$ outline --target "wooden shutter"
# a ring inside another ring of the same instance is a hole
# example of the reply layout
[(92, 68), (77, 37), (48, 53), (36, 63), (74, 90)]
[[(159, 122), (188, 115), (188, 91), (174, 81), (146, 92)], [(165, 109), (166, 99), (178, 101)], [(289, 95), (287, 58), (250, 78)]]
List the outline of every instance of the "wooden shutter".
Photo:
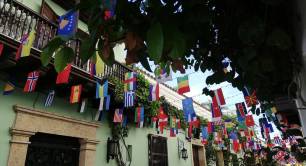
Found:
[(167, 138), (159, 136), (153, 135), (149, 135), (148, 145), (149, 149), (149, 166), (168, 166), (168, 161), (167, 144)]

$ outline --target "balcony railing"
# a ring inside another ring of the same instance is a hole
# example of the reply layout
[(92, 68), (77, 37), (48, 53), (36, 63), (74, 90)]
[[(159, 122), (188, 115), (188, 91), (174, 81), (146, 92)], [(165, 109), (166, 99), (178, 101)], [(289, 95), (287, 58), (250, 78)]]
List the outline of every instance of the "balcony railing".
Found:
[[(14, 0), (0, 0), (0, 34), (6, 37), (19, 42), (24, 34), (28, 34), (32, 29), (36, 29), (36, 37), (34, 42), (33, 47), (40, 50), (52, 39), (56, 36), (57, 29), (57, 25), (40, 16), (40, 15), (18, 2)], [(111, 76), (116, 77), (122, 80), (124, 79), (124, 73), (131, 71), (130, 69), (117, 62), (110, 67), (105, 65), (104, 74), (96, 76), (102, 78)], [(89, 73), (89, 62), (83, 63), (82, 62), (79, 55), (81, 43), (79, 39), (74, 41), (71, 41), (67, 44), (76, 52), (75, 59), (73, 65), (77, 68), (85, 72)]]

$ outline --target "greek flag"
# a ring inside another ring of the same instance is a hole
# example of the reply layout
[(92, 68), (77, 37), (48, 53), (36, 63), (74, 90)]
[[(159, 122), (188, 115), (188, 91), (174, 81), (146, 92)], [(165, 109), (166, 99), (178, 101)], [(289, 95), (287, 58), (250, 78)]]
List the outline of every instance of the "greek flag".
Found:
[(135, 92), (131, 91), (127, 91), (129, 92), (124, 92), (124, 107), (130, 107), (134, 106), (134, 104)]
[(45, 101), (45, 105), (44, 103), (45, 107), (50, 107), (52, 104), (54, 99), (55, 93), (55, 91), (53, 90), (51, 90), (48, 95)]

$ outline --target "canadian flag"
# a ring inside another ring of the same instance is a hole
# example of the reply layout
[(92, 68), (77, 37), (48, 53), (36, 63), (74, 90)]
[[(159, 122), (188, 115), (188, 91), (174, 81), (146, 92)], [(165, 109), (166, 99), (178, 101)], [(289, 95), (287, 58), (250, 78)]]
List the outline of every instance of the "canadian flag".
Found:
[(221, 88), (214, 90), (213, 104), (215, 105), (222, 106), (220, 105), (225, 105), (226, 103), (225, 104), (225, 99)]

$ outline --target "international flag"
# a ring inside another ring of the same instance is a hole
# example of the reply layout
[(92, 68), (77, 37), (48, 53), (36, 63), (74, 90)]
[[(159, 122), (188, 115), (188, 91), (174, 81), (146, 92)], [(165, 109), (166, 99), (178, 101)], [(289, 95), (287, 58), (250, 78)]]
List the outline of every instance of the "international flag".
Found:
[(57, 76), (56, 83), (57, 84), (64, 84), (68, 83), (71, 70), (71, 64), (68, 64), (63, 71), (59, 72)]
[(139, 128), (142, 128), (143, 127), (144, 119), (144, 107), (136, 107), (134, 120), (137, 124), (138, 129)]
[(252, 115), (247, 115), (245, 119), (245, 123), (247, 127), (251, 127), (255, 125), (255, 123)]
[(31, 34), (22, 35), (24, 36), (22, 37), (20, 43), (21, 41), (21, 43), (17, 50), (15, 60), (18, 60), (19, 58), (29, 56), (30, 54), (31, 49), (33, 45), (33, 43), (35, 39), (35, 32), (36, 34), (35, 30), (33, 30), (29, 33)]
[(104, 1), (103, 5), (105, 6), (106, 10), (104, 12), (104, 20), (107, 20), (112, 18), (113, 16), (114, 18), (116, 6), (117, 2), (117, 0), (104, 0), (103, 3)]
[(65, 38), (69, 38), (75, 35), (75, 34), (77, 30), (78, 18), (78, 12), (76, 11), (70, 10), (65, 14), (59, 17), (59, 24), (57, 34), (58, 35), (61, 37)]
[(94, 72), (96, 76), (100, 76), (100, 77), (104, 74), (105, 70), (105, 64), (102, 60), (97, 51), (94, 57), (93, 55), (92, 63), (94, 64), (92, 68), (94, 69)]
[(48, 94), (45, 100), (44, 106), (46, 107), (50, 107), (52, 104), (54, 100), (55, 95), (55, 91), (53, 90), (51, 90)]
[(136, 86), (137, 74), (134, 72), (127, 72), (129, 73), (125, 73), (124, 87), (124, 91), (126, 92), (128, 91), (132, 91), (136, 90)]
[(131, 91), (127, 91), (129, 92), (124, 92), (124, 107), (130, 107), (134, 106), (135, 94), (135, 92)]
[(158, 83), (163, 83), (169, 81), (173, 80), (172, 79), (172, 76), (170, 71), (169, 75), (166, 70), (161, 68), (160, 66), (157, 66), (154, 72), (156, 80)]
[(178, 88), (178, 93), (182, 95), (183, 94), (189, 92), (190, 92), (189, 82), (188, 79), (188, 75), (184, 75), (186, 76), (180, 77), (177, 78)]
[(274, 139), (274, 144), (281, 145), (282, 145), (282, 140), (277, 136), (275, 136)]
[(12, 93), (15, 89), (15, 85), (12, 81), (8, 81), (4, 86), (3, 96), (4, 95), (8, 95)]
[(228, 138), (228, 133), (226, 128), (223, 124), (222, 129), (222, 134), (224, 138)]
[(242, 93), (243, 91), (243, 93), (247, 106), (250, 107), (254, 105), (257, 105), (258, 101), (257, 102), (256, 91), (253, 91), (251, 94), (246, 86), (245, 88), (244, 86)]
[(201, 142), (206, 145), (208, 142), (208, 136), (209, 136), (208, 132), (208, 128), (204, 126), (201, 126)]
[(80, 111), (78, 112), (83, 113), (85, 110), (86, 104), (86, 100), (88, 99), (83, 99), (81, 103)]
[(214, 123), (212, 122), (208, 122), (207, 127), (208, 133), (210, 134), (214, 132)]
[(105, 110), (109, 110), (110, 104), (110, 95), (105, 96), (107, 97), (102, 97), (100, 98), (99, 109), (100, 111)]
[(234, 129), (235, 125), (231, 120), (225, 120), (224, 123), (225, 128), (229, 131), (232, 131)]
[(161, 134), (163, 133), (163, 129), (167, 126), (168, 122), (168, 117), (164, 112), (162, 107), (160, 107), (158, 115), (158, 129)]
[(225, 104), (225, 99), (221, 88), (214, 90), (214, 96), (212, 100), (213, 103), (219, 106), (225, 105), (226, 103)]
[(187, 122), (190, 122), (191, 120), (191, 115), (194, 114), (195, 114), (194, 108), (193, 106), (193, 102), (192, 98), (188, 98), (190, 97), (183, 99), (182, 101), (182, 105), (184, 113), (184, 116)]
[(96, 113), (95, 120), (98, 121), (102, 121), (103, 113), (103, 111), (102, 110), (98, 110)]
[(115, 111), (113, 121), (115, 123), (122, 123), (123, 119), (123, 109), (118, 109), (118, 107)]
[(154, 85), (150, 84), (149, 95), (149, 101), (158, 101), (159, 99), (159, 84), (158, 83)]
[(242, 129), (243, 130), (247, 129), (246, 122), (245, 124), (245, 119), (238, 119), (238, 129)]
[(90, 76), (95, 76), (96, 74), (96, 65), (94, 61), (93, 60), (89, 60), (88, 62), (87, 69), (88, 67), (87, 71), (89, 72)]
[(222, 117), (222, 113), (220, 107), (217, 105), (211, 104), (212, 117), (212, 121), (218, 123), (222, 120), (221, 117)]
[(189, 125), (193, 126), (191, 127), (199, 128), (200, 123), (196, 116), (195, 112), (194, 114), (191, 114), (191, 121), (187, 121), (189, 122)]
[(35, 89), (39, 76), (39, 71), (32, 71), (34, 72), (30, 72), (28, 75), (26, 83), (24, 88), (24, 92), (33, 92)]
[(176, 120), (176, 117), (174, 116), (170, 116), (170, 137), (175, 137), (178, 132)]
[(152, 128), (156, 128), (157, 122), (158, 121), (158, 117), (152, 117), (151, 120), (151, 126)]
[(96, 85), (96, 99), (106, 97), (108, 94), (108, 80), (106, 80), (103, 84), (102, 86), (101, 84), (97, 82)]
[(76, 86), (72, 86), (71, 89), (70, 102), (71, 104), (76, 103), (78, 103), (80, 100), (82, 89), (82, 85), (74, 85)]
[(4, 44), (0, 42), (0, 56), (1, 56), (4, 48)]
[(240, 103), (236, 103), (235, 105), (236, 107), (237, 117), (238, 119), (245, 118), (245, 117), (247, 114), (247, 110), (244, 102)]

